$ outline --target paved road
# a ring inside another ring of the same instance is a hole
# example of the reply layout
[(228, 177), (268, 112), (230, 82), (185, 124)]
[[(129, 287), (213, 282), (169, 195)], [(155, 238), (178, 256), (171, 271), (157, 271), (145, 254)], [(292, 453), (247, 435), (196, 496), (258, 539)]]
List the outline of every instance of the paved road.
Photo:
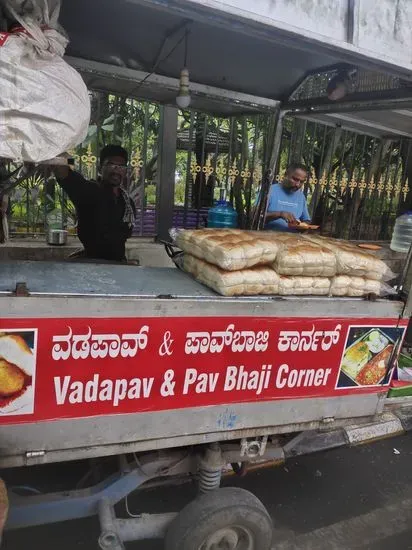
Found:
[[(240, 486), (254, 492), (268, 508), (275, 524), (276, 534), (273, 550), (346, 550), (356, 548), (371, 550), (412, 550), (412, 435), (400, 437), (357, 448), (337, 450), (289, 461), (285, 467), (257, 472), (244, 479), (228, 478), (224, 484)], [(76, 550), (97, 548), (98, 524), (92, 519), (32, 529), (6, 534), (3, 547), (9, 550), (20, 550), (34, 546), (46, 550)], [(131, 512), (146, 511), (172, 511), (177, 506), (183, 506), (194, 495), (194, 489), (190, 484), (178, 487), (145, 491), (143, 503), (135, 497), (130, 499), (129, 505)], [(162, 545), (156, 542), (133, 543), (127, 546), (128, 550), (162, 550)]]

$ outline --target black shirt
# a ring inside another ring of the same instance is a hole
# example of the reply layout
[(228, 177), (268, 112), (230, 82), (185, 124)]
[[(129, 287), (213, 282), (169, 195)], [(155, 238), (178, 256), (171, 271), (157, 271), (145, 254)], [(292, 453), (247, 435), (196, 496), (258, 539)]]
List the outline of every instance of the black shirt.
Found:
[[(130, 224), (124, 222), (125, 204), (122, 194), (116, 195), (112, 187), (95, 181), (86, 181), (78, 172), (70, 171), (69, 177), (59, 181), (60, 186), (64, 189), (76, 208), (78, 219), (78, 236), (84, 247), (87, 258), (101, 259), (120, 262), (126, 260), (125, 248), (126, 240), (132, 235), (132, 228)], [(135, 212), (135, 207), (130, 198), (131, 205)]]

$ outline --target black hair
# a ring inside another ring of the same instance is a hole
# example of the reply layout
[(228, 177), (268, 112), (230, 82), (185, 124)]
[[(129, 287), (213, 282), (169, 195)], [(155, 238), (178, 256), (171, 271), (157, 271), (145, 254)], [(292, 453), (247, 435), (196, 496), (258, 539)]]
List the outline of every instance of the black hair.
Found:
[(305, 173), (309, 173), (309, 171), (307, 167), (304, 164), (300, 163), (291, 163), (288, 167), (286, 171), (286, 173), (290, 174), (296, 170), (301, 170), (307, 172)]
[(126, 164), (128, 163), (128, 152), (124, 148), (119, 145), (111, 144), (104, 146), (100, 153), (100, 166), (102, 166), (104, 162), (107, 158), (114, 157), (120, 157), (124, 159)]

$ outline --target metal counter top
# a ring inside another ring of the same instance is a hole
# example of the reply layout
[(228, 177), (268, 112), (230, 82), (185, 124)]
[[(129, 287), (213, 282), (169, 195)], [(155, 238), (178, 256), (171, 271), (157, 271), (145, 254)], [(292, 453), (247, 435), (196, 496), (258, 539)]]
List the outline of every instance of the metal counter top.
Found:
[[(59, 317), (62, 307), (66, 316), (91, 316), (95, 315), (126, 316), (206, 316), (224, 315), (229, 316), (275, 316), (302, 317), (309, 316), (365, 318), (395, 318), (402, 316), (403, 302), (389, 300), (370, 301), (359, 298), (338, 298), (307, 296), (292, 296), (288, 297), (274, 296), (223, 297), (194, 280), (190, 276), (175, 268), (152, 268), (116, 265), (42, 262), (0, 262), (0, 295), (2, 302), (2, 317), (25, 317), (50, 316), (51, 311)], [(30, 296), (15, 298), (16, 283), (25, 283)], [(141, 300), (137, 310), (136, 300)]]
[(148, 297), (167, 296), (189, 298), (216, 297), (215, 293), (197, 282), (180, 270), (173, 268), (153, 268), (122, 265), (89, 264), (62, 262), (0, 262), (0, 293), (7, 293), (14, 292), (18, 283), (25, 283), (30, 294), (98, 296), (113, 296)]

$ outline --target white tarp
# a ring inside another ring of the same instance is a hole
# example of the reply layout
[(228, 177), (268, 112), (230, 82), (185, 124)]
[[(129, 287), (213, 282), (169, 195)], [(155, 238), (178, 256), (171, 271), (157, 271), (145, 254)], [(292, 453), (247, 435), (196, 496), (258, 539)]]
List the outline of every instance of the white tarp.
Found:
[(60, 0), (4, 0), (6, 17), (9, 24), (14, 20), (14, 29), (10, 32), (0, 34), (0, 157), (31, 162), (39, 162), (51, 159), (81, 143), (86, 136), (90, 117), (90, 101), (87, 89), (80, 75), (64, 61), (63, 57), (68, 41), (63, 30), (57, 25), (60, 8)]

